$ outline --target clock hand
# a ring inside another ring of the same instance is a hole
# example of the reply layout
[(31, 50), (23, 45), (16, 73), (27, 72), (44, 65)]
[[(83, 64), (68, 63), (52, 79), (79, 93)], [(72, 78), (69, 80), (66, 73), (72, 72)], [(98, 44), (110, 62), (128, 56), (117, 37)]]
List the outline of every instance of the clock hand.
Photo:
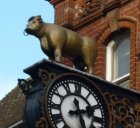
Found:
[[(92, 109), (89, 105), (88, 107), (87, 105), (86, 110), (82, 110), (84, 109), (79, 110), (81, 113), (82, 114), (86, 114), (86, 112), (89, 117), (93, 115), (94, 111), (94, 109)], [(73, 111), (75, 110), (70, 110), (69, 113), (71, 115), (75, 115), (73, 114), (78, 115), (78, 110), (77, 110)]]
[(93, 115), (96, 109), (99, 109), (101, 107), (97, 104), (92, 106), (87, 106), (86, 108), (86, 112), (89, 117)]
[(87, 114), (89, 117), (93, 115), (94, 111), (95, 110), (92, 110), (90, 106), (87, 106), (86, 109)]
[[(75, 115), (73, 114), (78, 115), (78, 110), (73, 111), (75, 110), (70, 110), (69, 113), (71, 115)], [(81, 114), (86, 114), (87, 112), (87, 110), (84, 110), (82, 109), (80, 110)]]
[(80, 123), (82, 128), (86, 128), (84, 119), (83, 119), (79, 106), (79, 101), (75, 98), (73, 102), (75, 105), (76, 106), (79, 117)]

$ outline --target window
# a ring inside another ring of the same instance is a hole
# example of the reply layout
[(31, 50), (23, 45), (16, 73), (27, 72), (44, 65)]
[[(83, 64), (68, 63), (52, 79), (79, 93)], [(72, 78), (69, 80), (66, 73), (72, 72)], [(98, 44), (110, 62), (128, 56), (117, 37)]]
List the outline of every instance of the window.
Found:
[(125, 86), (126, 84), (126, 87), (129, 83), (130, 67), (130, 31), (126, 30), (122, 30), (122, 31), (117, 34), (117, 35), (113, 37), (107, 46), (106, 63), (106, 80), (107, 80), (121, 84)]

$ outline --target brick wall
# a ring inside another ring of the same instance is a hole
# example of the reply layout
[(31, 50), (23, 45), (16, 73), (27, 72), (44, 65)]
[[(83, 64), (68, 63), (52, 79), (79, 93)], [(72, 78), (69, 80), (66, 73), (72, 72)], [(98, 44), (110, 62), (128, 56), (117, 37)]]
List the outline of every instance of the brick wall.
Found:
[[(84, 9), (90, 8), (91, 6), (80, 8), (83, 12), (83, 16), (81, 13), (79, 14), (75, 7), (85, 4), (83, 0), (57, 0), (57, 3), (54, 2), (55, 0), (51, 3), (55, 5), (55, 23), (60, 24), (70, 28), (82, 35), (87, 35), (95, 38), (98, 43), (98, 47), (99, 51), (98, 55), (94, 68), (95, 75), (99, 76), (100, 77), (105, 78), (106, 68), (105, 70), (106, 64), (106, 49), (107, 41), (111, 34), (115, 31), (119, 29), (125, 28), (130, 29), (131, 33), (131, 40), (130, 59), (130, 87), (132, 88), (140, 91), (140, 0), (122, 0), (118, 1), (114, 0), (103, 0), (103, 3), (98, 8), (93, 11), (94, 10), (87, 10), (90, 12), (84, 14)], [(71, 65), (71, 62), (66, 60), (65, 61), (65, 58), (62, 59), (64, 64)], [(100, 3), (100, 0), (94, 0), (96, 1)]]

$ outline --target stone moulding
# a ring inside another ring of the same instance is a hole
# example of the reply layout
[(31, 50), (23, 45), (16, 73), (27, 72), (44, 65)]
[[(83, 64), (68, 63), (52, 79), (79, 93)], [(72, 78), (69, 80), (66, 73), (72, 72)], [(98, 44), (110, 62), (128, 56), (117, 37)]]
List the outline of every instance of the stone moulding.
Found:
[[(88, 13), (87, 12), (85, 16), (84, 14), (76, 20), (75, 21), (73, 25), (74, 30), (75, 29), (78, 29), (85, 25), (98, 19), (104, 16), (110, 11), (114, 10), (116, 8), (120, 8), (124, 5), (128, 3), (134, 1), (132, 0), (119, 0), (115, 1), (117, 0), (112, 0), (111, 2), (107, 0), (99, 0), (97, 1), (101, 1), (97, 3), (101, 5), (98, 5), (98, 9), (97, 7), (96, 10), (91, 9), (91, 11), (87, 11)], [(83, 9), (83, 10), (87, 10), (85, 9), (87, 8)], [(95, 0), (91, 0), (93, 1)], [(89, 8), (88, 10), (90, 10)]]
[[(57, 8), (57, 5), (60, 3), (64, 2), (64, 3), (69, 1), (70, 2), (74, 2), (74, 6), (73, 7), (69, 7), (69, 5), (64, 8), (64, 9), (68, 8), (72, 8), (70, 9), (73, 10), (74, 15), (73, 20), (73, 22), (68, 21), (63, 21), (65, 16), (58, 19), (62, 19), (61, 23), (58, 24), (62, 24), (64, 26), (68, 26), (66, 25), (70, 23), (71, 29), (76, 30), (87, 24), (96, 20), (104, 16), (110, 11), (116, 8), (120, 8), (124, 5), (128, 3), (134, 1), (132, 0), (70, 0), (46, 0), (48, 1), (55, 7)], [(63, 12), (65, 12), (64, 10)]]

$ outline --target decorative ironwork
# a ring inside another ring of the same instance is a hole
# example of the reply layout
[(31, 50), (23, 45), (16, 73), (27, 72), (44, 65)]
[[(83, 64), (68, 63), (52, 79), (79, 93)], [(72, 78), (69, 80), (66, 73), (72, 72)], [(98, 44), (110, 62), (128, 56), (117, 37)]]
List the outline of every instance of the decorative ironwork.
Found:
[(140, 103), (136, 103), (134, 109), (134, 118), (135, 122), (140, 122)]
[(140, 120), (140, 103), (135, 103), (126, 98), (121, 97), (117, 97), (117, 96), (111, 93), (107, 92), (104, 94), (107, 99), (107, 100), (109, 103), (111, 118), (111, 128), (134, 128), (134, 126), (135, 122), (139, 122)]
[(47, 127), (46, 126), (46, 119), (43, 117), (42, 117), (39, 119), (41, 120), (36, 123), (36, 128), (49, 128)]
[[(69, 96), (70, 99), (70, 90), (73, 97), (72, 102), (78, 108), (74, 99), (75, 97), (80, 103), (80, 101), (84, 102), (84, 100), (79, 100), (82, 96), (86, 95), (83, 92), (93, 91), (95, 93), (87, 93), (86, 99), (91, 94), (99, 104), (97, 107), (99, 109), (106, 113), (102, 116), (105, 118), (104, 115), (108, 115), (105, 121), (109, 121), (106, 123), (111, 127), (106, 128), (138, 128), (140, 125), (140, 94), (137, 92), (122, 88), (122, 87), (114, 85), (113, 83), (107, 82), (104, 80), (89, 74), (80, 72), (71, 68), (67, 68), (64, 66), (54, 62), (46, 60), (41, 61), (41, 62), (34, 65), (25, 72), (31, 75), (33, 79), (32, 83), (29, 82), (23, 79), (19, 79), (19, 85), (26, 84), (22, 87), (24, 92), (28, 94), (24, 112), (24, 116), (25, 124), (31, 128), (35, 126), (35, 124), (37, 128), (51, 128), (49, 122), (51, 119), (49, 114), (55, 115), (51, 111), (53, 108), (61, 110), (60, 107), (62, 104), (61, 102), (55, 103), (56, 99), (51, 103), (51, 99), (53, 95), (58, 96), (59, 101), (63, 101), (60, 99), (64, 99), (64, 96)], [(77, 114), (77, 110), (69, 109), (68, 107), (68, 112), (70, 112), (70, 115), (75, 115), (80, 116)], [(90, 106), (80, 111), (83, 115), (85, 113), (89, 114)], [(88, 79), (96, 84), (99, 90), (96, 91), (95, 85), (86, 82)], [(65, 74), (73, 73), (74, 77)], [(81, 91), (79, 85), (82, 85), (82, 90), (86, 91)], [(86, 78), (78, 77), (77, 73), (78, 74)], [(48, 87), (44, 86), (44, 83), (47, 83)], [(61, 77), (65, 75), (65, 79)], [(62, 103), (69, 103), (67, 101)], [(49, 112), (45, 111), (49, 109)], [(94, 116), (97, 119), (101, 119)], [(57, 74), (57, 79), (55, 78)], [(75, 96), (73, 95), (75, 92)], [(103, 96), (100, 94), (104, 94)], [(106, 108), (107, 103), (107, 110)], [(49, 98), (50, 95), (50, 100)]]
[(45, 86), (47, 84), (57, 75), (55, 73), (51, 73), (44, 69), (40, 69), (39, 68), (38, 75), (41, 79), (43, 84), (44, 82)]
[(40, 107), (42, 115), (43, 116), (39, 118), (41, 119), (37, 122), (36, 123), (35, 127), (36, 125), (36, 128), (50, 128), (48, 126), (47, 119), (44, 117), (46, 117), (45, 114), (44, 101), (43, 103), (44, 99), (44, 96), (42, 96), (39, 101), (40, 103)]
[[(49, 122), (52, 127), (53, 128), (59, 128), (57, 124), (60, 122), (63, 124), (63, 128), (69, 128), (78, 127), (85, 128), (88, 126), (91, 128), (95, 127), (106, 128), (110, 128), (110, 123), (109, 125), (110, 119), (109, 112), (107, 103), (103, 96), (101, 91), (96, 87), (98, 86), (90, 81), (90, 80), (83, 76), (71, 73), (66, 73), (59, 76), (53, 81), (51, 83), (45, 95), (46, 112), (48, 119)], [(73, 122), (73, 124), (70, 123), (69, 120), (73, 121), (75, 120), (79, 120), (79, 122)], [(96, 113), (100, 113), (102, 114), (97, 116)], [(54, 113), (54, 109), (59, 113)], [(96, 105), (92, 103), (96, 101)], [(83, 116), (85, 117), (83, 120)], [(55, 101), (54, 99), (55, 96)]]

